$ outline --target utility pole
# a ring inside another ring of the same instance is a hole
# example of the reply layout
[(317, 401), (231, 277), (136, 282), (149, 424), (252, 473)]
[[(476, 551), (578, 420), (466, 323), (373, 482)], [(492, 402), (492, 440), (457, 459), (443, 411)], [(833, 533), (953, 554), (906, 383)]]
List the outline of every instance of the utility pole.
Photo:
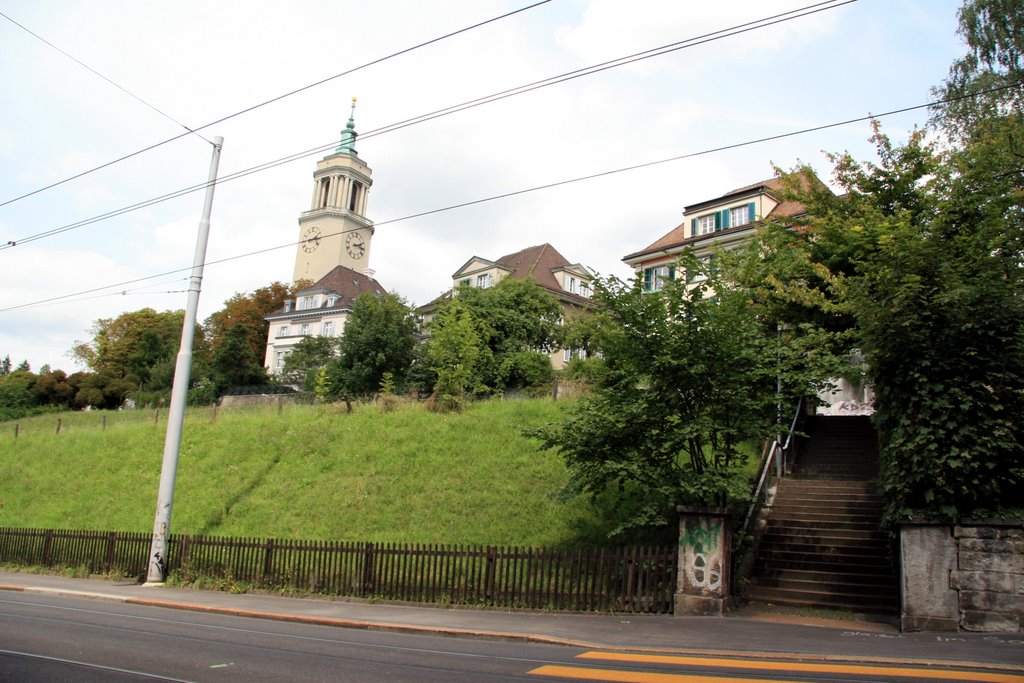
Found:
[(146, 585), (159, 585), (165, 581), (167, 565), (167, 545), (184, 415), (190, 378), (195, 327), (208, 238), (212, 205), (223, 139), (218, 135), (213, 141), (213, 149), (201, 220), (199, 226), (192, 270), (190, 278), (187, 303), (179, 351), (177, 357), (170, 404), (150, 556)]

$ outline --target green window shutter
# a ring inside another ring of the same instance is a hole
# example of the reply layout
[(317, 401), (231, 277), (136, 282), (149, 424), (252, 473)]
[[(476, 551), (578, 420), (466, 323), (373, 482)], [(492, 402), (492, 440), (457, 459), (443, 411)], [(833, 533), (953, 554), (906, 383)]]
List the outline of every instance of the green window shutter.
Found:
[(698, 232), (698, 225), (697, 218), (691, 218), (691, 236), (697, 236)]
[(756, 202), (750, 202), (748, 206), (749, 216), (749, 220), (752, 224), (756, 219)]
[(730, 227), (730, 209), (726, 209), (721, 211), (722, 217), (722, 229), (726, 229)]
[(651, 291), (652, 270), (651, 268), (644, 268), (644, 291)]
[(721, 212), (717, 212), (714, 214), (715, 218), (715, 230), (717, 231), (722, 229), (722, 219)]
[(669, 266), (668, 273), (669, 279), (674, 281), (675, 277), (675, 266)]

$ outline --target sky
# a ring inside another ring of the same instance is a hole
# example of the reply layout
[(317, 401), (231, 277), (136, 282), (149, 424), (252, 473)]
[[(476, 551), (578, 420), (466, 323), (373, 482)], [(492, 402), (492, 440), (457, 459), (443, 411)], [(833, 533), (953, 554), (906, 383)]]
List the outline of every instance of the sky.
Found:
[[(701, 4), (676, 0), (554, 0), (411, 50), (418, 45), (531, 5), (531, 0), (236, 1), (0, 0), (0, 289), (0, 357), (72, 371), (84, 368), (67, 354), (76, 341), (89, 341), (94, 321), (151, 306), (158, 311), (184, 309), (203, 201), (202, 190), (43, 238), (38, 235), (206, 182), (213, 136), (224, 137), (220, 177), (338, 142), (354, 96), (358, 154), (374, 171), (366, 215), (377, 224), (369, 261), (381, 284), (415, 304), (424, 304), (451, 286), (451, 275), (472, 256), (494, 259), (543, 242), (602, 276), (631, 277), (621, 258), (648, 245), (681, 222), (683, 208), (806, 162), (830, 182), (829, 152), (873, 160), (869, 122), (863, 121), (754, 144), (734, 145), (924, 104), (965, 47), (955, 32), (958, 0), (868, 0), (826, 4), (816, 13), (733, 35), (375, 135), (373, 131), (495, 93), (815, 4), (813, 0), (733, 0)], [(329, 152), (319, 151), (223, 182), (216, 187), (198, 319), (221, 309), (226, 298), (292, 277), (300, 213), (309, 208), (315, 164)], [(928, 121), (926, 109), (881, 118), (883, 130), (898, 141)], [(445, 211), (439, 209), (552, 184), (543, 189)], [(327, 81), (188, 134), (211, 123), (330, 77)], [(127, 159), (66, 182), (60, 182), (128, 155)], [(685, 158), (615, 173), (609, 172), (677, 157)]]

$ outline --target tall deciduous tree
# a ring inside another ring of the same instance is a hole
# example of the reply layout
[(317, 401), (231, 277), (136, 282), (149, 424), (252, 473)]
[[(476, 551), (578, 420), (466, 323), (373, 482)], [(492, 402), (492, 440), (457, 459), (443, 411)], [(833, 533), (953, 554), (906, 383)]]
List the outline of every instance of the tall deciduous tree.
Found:
[(268, 380), (265, 368), (256, 358), (248, 342), (249, 331), (243, 324), (237, 324), (227, 330), (221, 343), (214, 352), (211, 368), (218, 394), (231, 386), (256, 386), (266, 384)]
[(298, 383), (304, 390), (315, 392), (317, 383), (322, 373), (337, 356), (340, 339), (336, 338), (319, 336), (307, 336), (294, 346), (292, 352), (285, 358), (283, 372), (285, 381)]
[(397, 383), (403, 384), (413, 358), (415, 344), (416, 318), (411, 308), (403, 298), (393, 293), (378, 295), (366, 293), (359, 296), (354, 303), (339, 345), (339, 357), (329, 365), (328, 374), (333, 395), (347, 395), (364, 396), (377, 393), (385, 372), (390, 372)]
[(777, 338), (765, 331), (743, 291), (727, 285), (719, 272), (712, 272), (689, 254), (681, 265), (691, 273), (700, 271), (705, 279), (691, 288), (682, 280), (668, 282), (660, 293), (647, 293), (639, 277), (628, 285), (612, 279), (599, 283), (595, 299), (604, 305), (597, 317), (600, 324), (594, 340), (606, 366), (590, 396), (581, 400), (564, 421), (535, 432), (545, 446), (557, 449), (565, 458), (571, 473), (571, 491), (612, 498), (617, 505), (617, 535), (667, 527), (675, 517), (676, 504), (726, 505), (744, 500), (750, 492), (742, 470), (752, 444), (775, 431), (778, 376), (788, 370), (780, 361)]
[(531, 280), (505, 278), (491, 288), (460, 287), (454, 299), (441, 307), (456, 306), (468, 313), (475, 326), (480, 348), (475, 362), (476, 376), (472, 385), (494, 391), (507, 387), (506, 380), (512, 380), (521, 374), (507, 371), (524, 358), (522, 354), (555, 348), (559, 343), (561, 330), (559, 324), (562, 313), (560, 305), (552, 295)]
[(918, 131), (903, 145), (894, 145), (876, 128), (874, 138), (879, 163), (860, 163), (845, 155), (836, 157), (836, 180), (847, 193), (839, 197), (798, 191), (795, 197), (808, 207), (805, 230), (789, 249), (802, 253), (825, 276), (801, 281), (807, 300), (828, 301), (853, 318), (856, 344), (863, 351), (875, 397), (875, 420), (881, 439), (882, 486), (891, 520), (912, 513), (946, 516), (1024, 506), (1024, 271), (1024, 191), (1021, 174), (1007, 173), (1007, 149), (982, 137), (939, 155)]
[(461, 411), (464, 407), (468, 396), (474, 393), (478, 379), (477, 365), (481, 352), (481, 343), (475, 322), (469, 311), (456, 299), (443, 307), (431, 324), (431, 336), (427, 343), (425, 359), (435, 373), (436, 381), (434, 386), (433, 407), (440, 412)]
[(265, 356), (269, 326), (264, 317), (270, 313), (281, 308), (285, 300), (294, 298), (298, 290), (309, 286), (310, 282), (303, 280), (291, 285), (275, 282), (248, 293), (238, 293), (226, 300), (222, 309), (210, 315), (203, 323), (212, 354), (225, 340), (228, 331), (239, 324), (247, 331), (245, 338), (254, 357), (259, 359)]
[(1024, 144), (1019, 127), (1024, 107), (1024, 0), (967, 0), (958, 13), (959, 24), (958, 33), (968, 46), (968, 54), (953, 62), (947, 79), (934, 93), (945, 102), (935, 107), (932, 121), (959, 142), (963, 143), (996, 133), (1008, 120), (1016, 119), (1018, 130), (1003, 138), (1004, 144), (1015, 144), (1018, 154), (1024, 152)]
[[(184, 311), (170, 311), (158, 312), (151, 308), (145, 308), (137, 311), (124, 313), (116, 318), (96, 320), (92, 329), (92, 340), (88, 342), (77, 342), (71, 354), (95, 372), (117, 379), (129, 378), (136, 383), (136, 387), (149, 381), (152, 370), (174, 356), (178, 349), (184, 317)], [(201, 345), (203, 338), (201, 332), (196, 338)]]

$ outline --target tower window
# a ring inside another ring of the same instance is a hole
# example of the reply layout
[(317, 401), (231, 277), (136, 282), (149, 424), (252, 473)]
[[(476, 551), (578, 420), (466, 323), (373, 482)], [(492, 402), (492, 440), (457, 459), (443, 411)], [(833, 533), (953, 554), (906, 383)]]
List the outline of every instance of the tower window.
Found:
[(328, 205), (330, 190), (330, 177), (321, 178), (320, 185), (321, 183), (320, 200), (320, 208), (326, 208)]
[(356, 213), (360, 200), (363, 187), (362, 184), (357, 181), (353, 180), (351, 184), (351, 190), (350, 192), (348, 210)]

